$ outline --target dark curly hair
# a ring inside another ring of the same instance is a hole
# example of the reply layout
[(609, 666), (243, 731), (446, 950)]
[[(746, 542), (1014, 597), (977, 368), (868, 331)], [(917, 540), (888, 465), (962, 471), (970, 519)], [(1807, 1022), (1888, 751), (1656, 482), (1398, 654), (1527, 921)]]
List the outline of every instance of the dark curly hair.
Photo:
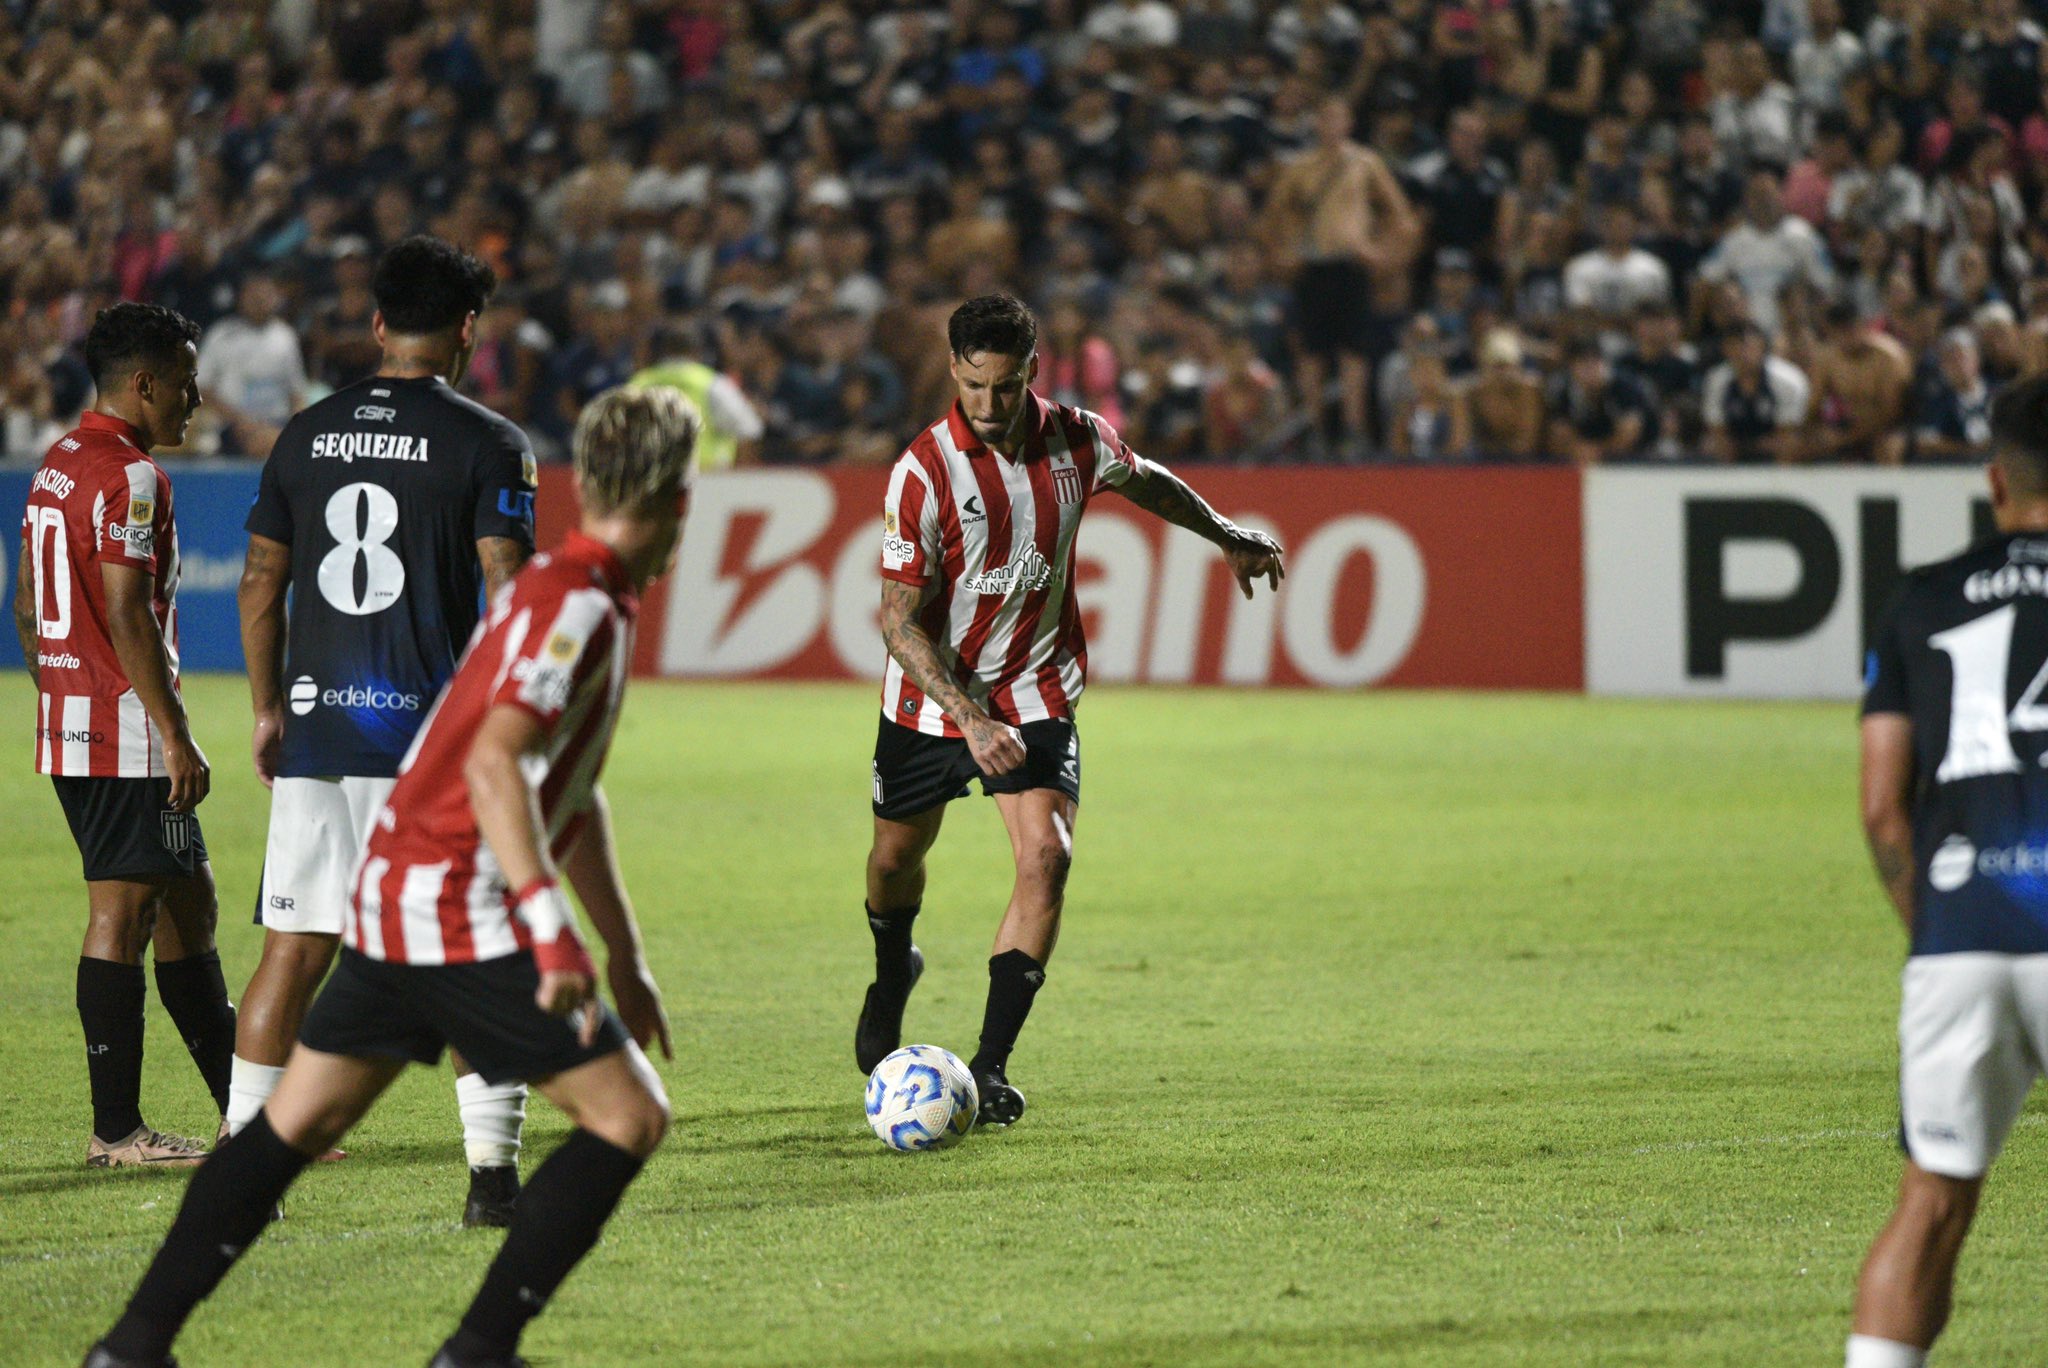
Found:
[(167, 367), (185, 344), (198, 341), (201, 331), (197, 323), (162, 305), (122, 302), (103, 309), (96, 315), (83, 344), (85, 362), (96, 387), (105, 390), (110, 383), (144, 367)]
[(1037, 324), (1031, 310), (1013, 295), (999, 293), (974, 297), (958, 307), (948, 319), (948, 339), (954, 356), (966, 359), (976, 353), (987, 352), (1022, 359), (1036, 350)]
[(396, 244), (385, 254), (376, 271), (371, 289), (389, 332), (418, 336), (442, 332), (459, 326), (467, 315), (482, 311), (497, 288), (496, 272), (475, 256), (443, 240), (427, 235), (415, 235)]

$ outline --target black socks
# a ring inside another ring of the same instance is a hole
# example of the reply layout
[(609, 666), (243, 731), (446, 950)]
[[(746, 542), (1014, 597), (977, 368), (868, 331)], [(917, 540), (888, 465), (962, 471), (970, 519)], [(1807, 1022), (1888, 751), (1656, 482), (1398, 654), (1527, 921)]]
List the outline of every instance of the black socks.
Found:
[(911, 978), (912, 927), (922, 905), (915, 904), (907, 908), (878, 913), (868, 906), (867, 918), (875, 943), (876, 967), (876, 982), (890, 988), (907, 989)]
[(110, 1143), (125, 1139), (143, 1124), (139, 1109), (140, 1077), (143, 1057), (145, 980), (141, 966), (81, 957), (77, 967), (76, 1004), (85, 1039), (95, 1136)]
[(1022, 951), (1014, 949), (991, 958), (989, 962), (990, 984), (979, 1045), (970, 1067), (977, 1074), (986, 1069), (1004, 1069), (1037, 993), (1045, 980), (1044, 964)]
[(536, 1171), (520, 1193), (512, 1225), (476, 1296), (446, 1348), (458, 1362), (510, 1358), (527, 1323), (539, 1313), (576, 1264), (593, 1247), (624, 1191), (641, 1169), (643, 1160), (579, 1127)]
[(159, 995), (221, 1112), (225, 1116), (236, 1029), (235, 1010), (229, 999), (217, 951), (170, 962), (156, 961), (155, 977)]
[(194, 1171), (175, 1221), (122, 1316), (104, 1342), (120, 1357), (153, 1362), (163, 1357), (195, 1306), (214, 1290), (245, 1249), (264, 1229), (284, 1193), (310, 1160), (276, 1136), (262, 1112)]

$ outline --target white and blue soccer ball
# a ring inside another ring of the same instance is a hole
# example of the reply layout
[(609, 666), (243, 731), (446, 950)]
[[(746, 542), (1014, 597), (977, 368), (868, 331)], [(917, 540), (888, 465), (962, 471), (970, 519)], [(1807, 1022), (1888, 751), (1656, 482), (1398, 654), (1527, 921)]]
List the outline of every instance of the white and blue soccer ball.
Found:
[(903, 1047), (885, 1057), (875, 1068), (866, 1086), (865, 1107), (868, 1122), (879, 1139), (892, 1149), (903, 1152), (943, 1148), (963, 1138), (974, 1125), (978, 1110), (978, 1090), (971, 1072), (956, 1055), (940, 1047), (920, 1044)]

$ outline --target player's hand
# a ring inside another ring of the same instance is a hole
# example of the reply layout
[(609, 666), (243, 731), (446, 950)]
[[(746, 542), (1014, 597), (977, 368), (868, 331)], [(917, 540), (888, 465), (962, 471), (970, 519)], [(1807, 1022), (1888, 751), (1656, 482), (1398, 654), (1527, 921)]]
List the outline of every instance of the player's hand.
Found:
[(166, 774), (170, 781), (169, 807), (173, 810), (189, 812), (204, 800), (210, 790), (210, 766), (203, 753), (189, 734), (164, 736), (162, 743)]
[(645, 1049), (651, 1042), (658, 1042), (662, 1056), (670, 1060), (674, 1059), (669, 1025), (658, 988), (644, 960), (637, 955), (629, 958), (612, 957), (608, 962), (607, 979), (618, 1014), (634, 1040)]
[(1223, 553), (1245, 597), (1250, 600), (1254, 594), (1253, 582), (1263, 576), (1271, 589), (1277, 591), (1284, 576), (1283, 551), (1279, 543), (1269, 535), (1250, 529), (1236, 528), (1223, 548)]
[(992, 777), (1010, 772), (1022, 766), (1027, 754), (1020, 730), (1016, 728), (983, 715), (961, 721), (962, 730), (976, 764), (983, 774)]
[(266, 788), (272, 788), (281, 757), (282, 715), (278, 708), (257, 713), (252, 736), (252, 758), (257, 776)]
[(569, 1017), (581, 1010), (584, 1016), (577, 1023), (577, 1034), (580, 1043), (586, 1046), (593, 1042), (603, 1014), (593, 1008), (595, 984), (592, 975), (574, 971), (545, 971), (541, 975), (535, 1001), (542, 1010), (553, 1016)]

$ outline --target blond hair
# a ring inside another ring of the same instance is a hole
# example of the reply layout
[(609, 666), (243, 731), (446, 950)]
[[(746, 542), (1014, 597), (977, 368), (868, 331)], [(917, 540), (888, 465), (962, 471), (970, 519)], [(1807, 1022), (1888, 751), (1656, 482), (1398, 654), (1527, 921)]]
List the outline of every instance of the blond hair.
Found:
[(571, 442), (574, 467), (586, 511), (597, 513), (623, 512), (670, 499), (687, 490), (695, 472), (694, 452), (702, 420), (696, 405), (686, 396), (665, 386), (634, 389), (618, 387), (599, 394), (585, 406), (576, 423)]

